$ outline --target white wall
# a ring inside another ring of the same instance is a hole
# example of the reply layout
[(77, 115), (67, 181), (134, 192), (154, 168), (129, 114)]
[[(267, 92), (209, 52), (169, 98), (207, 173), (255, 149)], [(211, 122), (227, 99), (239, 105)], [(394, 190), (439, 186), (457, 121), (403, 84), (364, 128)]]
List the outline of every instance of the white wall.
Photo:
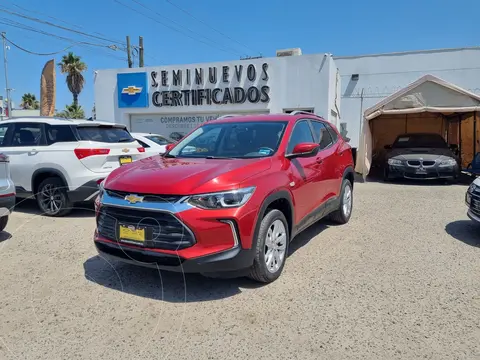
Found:
[[(336, 75), (337, 69), (331, 55), (327, 54), (267, 58), (233, 61), (225, 63), (209, 63), (185, 65), (126, 69), (97, 70), (94, 83), (96, 114), (98, 120), (114, 121), (130, 125), (130, 116), (136, 114), (164, 116), (177, 115), (228, 114), (246, 112), (260, 112), (281, 113), (285, 109), (314, 108), (316, 113), (330, 120), (331, 116), (330, 109), (334, 109)], [(263, 62), (268, 64), (268, 81), (262, 81), (260, 71), (254, 84), (259, 86), (266, 85), (270, 87), (270, 102), (263, 103), (224, 104), (220, 105), (210, 104), (170, 107), (154, 107), (151, 97), (154, 90), (169, 90), (202, 89), (240, 86), (246, 89), (253, 84), (246, 79), (246, 69), (249, 64), (254, 64), (259, 71), (262, 67)], [(146, 71), (148, 80), (149, 96), (149, 108), (118, 108), (116, 77), (117, 73), (139, 72)], [(203, 85), (186, 85), (184, 80), (183, 86), (172, 86), (172, 71), (182, 69), (184, 74), (186, 68), (192, 70), (192, 83), (194, 83), (194, 68), (203, 68), (206, 80)], [(163, 69), (169, 72), (169, 86), (153, 88), (150, 73), (155, 70), (158, 74), (157, 80), (160, 84), (160, 73)], [(208, 79), (208, 67), (218, 67), (217, 84), (209, 84)], [(225, 65), (230, 67), (230, 83), (222, 83), (221, 68)], [(234, 75), (234, 65), (243, 65), (243, 78), (239, 84)]]
[[(341, 122), (347, 122), (348, 137), (352, 146), (358, 146), (360, 126), (363, 111), (379, 102), (384, 98), (405, 87), (424, 75), (431, 74), (465, 89), (480, 94), (480, 48), (476, 49), (457, 49), (430, 51), (372, 55), (356, 57), (334, 57), (335, 62), (340, 71), (342, 87)], [(351, 74), (359, 74), (359, 81), (351, 81)], [(361, 95), (363, 88), (363, 110), (361, 104), (362, 100)]]

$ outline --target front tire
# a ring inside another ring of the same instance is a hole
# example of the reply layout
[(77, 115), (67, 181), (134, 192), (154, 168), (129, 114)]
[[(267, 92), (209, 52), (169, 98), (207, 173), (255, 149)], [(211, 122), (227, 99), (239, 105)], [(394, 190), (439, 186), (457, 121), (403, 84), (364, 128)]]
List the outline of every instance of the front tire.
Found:
[(346, 224), (350, 219), (353, 207), (353, 187), (349, 179), (344, 179), (342, 185), (340, 196), (340, 204), (338, 210), (334, 211), (330, 216), (331, 220), (339, 224)]
[(284, 267), (288, 251), (290, 236), (286, 219), (283, 213), (275, 208), (266, 213), (261, 222), (257, 238), (256, 245), (254, 262), (249, 277), (259, 282), (266, 283), (270, 283), (276, 280), (280, 275)]
[(54, 177), (46, 179), (40, 183), (37, 190), (36, 197), (38, 205), (43, 214), (47, 216), (60, 217), (69, 213), (72, 209), (72, 205), (68, 197), (65, 186), (61, 179)]
[(6, 228), (8, 221), (8, 216), (4, 216), (0, 218), (0, 232), (4, 230)]

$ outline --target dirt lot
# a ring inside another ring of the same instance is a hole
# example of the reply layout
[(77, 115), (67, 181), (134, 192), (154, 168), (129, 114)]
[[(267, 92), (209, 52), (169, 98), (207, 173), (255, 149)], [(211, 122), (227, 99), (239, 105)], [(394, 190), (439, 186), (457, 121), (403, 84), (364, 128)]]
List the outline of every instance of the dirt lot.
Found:
[(356, 185), (354, 214), (349, 225), (337, 227), (322, 223), (301, 234), (294, 243), (283, 276), (275, 283), (261, 287), (246, 279), (230, 280), (207, 279), (196, 275), (173, 274), (107, 262), (97, 256), (92, 241), (94, 221), (90, 210), (78, 211), (67, 218), (54, 219), (37, 216), (33, 204), (22, 205), (13, 216), (0, 242), (0, 359), (273, 359), (480, 359), (480, 228), (467, 219), (464, 201), (465, 186), (427, 186), (369, 183)]

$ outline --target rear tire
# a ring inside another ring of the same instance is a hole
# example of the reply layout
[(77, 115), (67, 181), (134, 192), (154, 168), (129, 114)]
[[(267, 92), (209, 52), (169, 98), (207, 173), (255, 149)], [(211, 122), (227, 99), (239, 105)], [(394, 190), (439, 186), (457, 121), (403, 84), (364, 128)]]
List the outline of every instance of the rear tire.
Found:
[(4, 230), (6, 228), (8, 221), (8, 216), (4, 216), (0, 218), (0, 232)]
[(284, 267), (288, 252), (288, 247), (290, 240), (290, 236), (286, 219), (283, 213), (275, 208), (266, 213), (262, 220), (257, 237), (254, 262), (249, 277), (254, 280), (263, 283), (270, 283), (276, 280), (280, 275)]
[(346, 224), (349, 220), (351, 216), (353, 208), (353, 188), (351, 183), (349, 179), (344, 179), (342, 185), (340, 196), (340, 202), (339, 207), (337, 210), (330, 214), (330, 219), (334, 222), (340, 224)]
[(67, 215), (72, 209), (72, 204), (69, 200), (65, 185), (61, 179), (56, 177), (50, 177), (41, 182), (37, 189), (37, 193), (35, 194), (39, 208), (45, 216), (59, 217)]

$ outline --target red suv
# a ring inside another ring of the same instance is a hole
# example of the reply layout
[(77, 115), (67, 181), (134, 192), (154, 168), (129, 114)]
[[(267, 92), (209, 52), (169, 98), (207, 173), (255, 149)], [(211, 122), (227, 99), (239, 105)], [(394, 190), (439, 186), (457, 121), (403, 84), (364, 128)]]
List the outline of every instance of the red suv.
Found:
[(323, 119), (310, 113), (233, 116), (210, 121), (197, 128), (169, 149), (161, 156), (150, 157), (116, 169), (102, 182), (100, 193), (95, 203), (97, 228), (94, 237), (96, 248), (102, 255), (139, 265), (174, 271), (195, 272), (209, 275), (248, 276), (258, 281), (268, 283), (278, 278), (283, 269), (288, 252), (289, 242), (300, 232), (327, 215), (335, 222), (343, 224), (348, 222), (352, 211), (354, 172), (351, 148), (339, 134), (335, 127)]

